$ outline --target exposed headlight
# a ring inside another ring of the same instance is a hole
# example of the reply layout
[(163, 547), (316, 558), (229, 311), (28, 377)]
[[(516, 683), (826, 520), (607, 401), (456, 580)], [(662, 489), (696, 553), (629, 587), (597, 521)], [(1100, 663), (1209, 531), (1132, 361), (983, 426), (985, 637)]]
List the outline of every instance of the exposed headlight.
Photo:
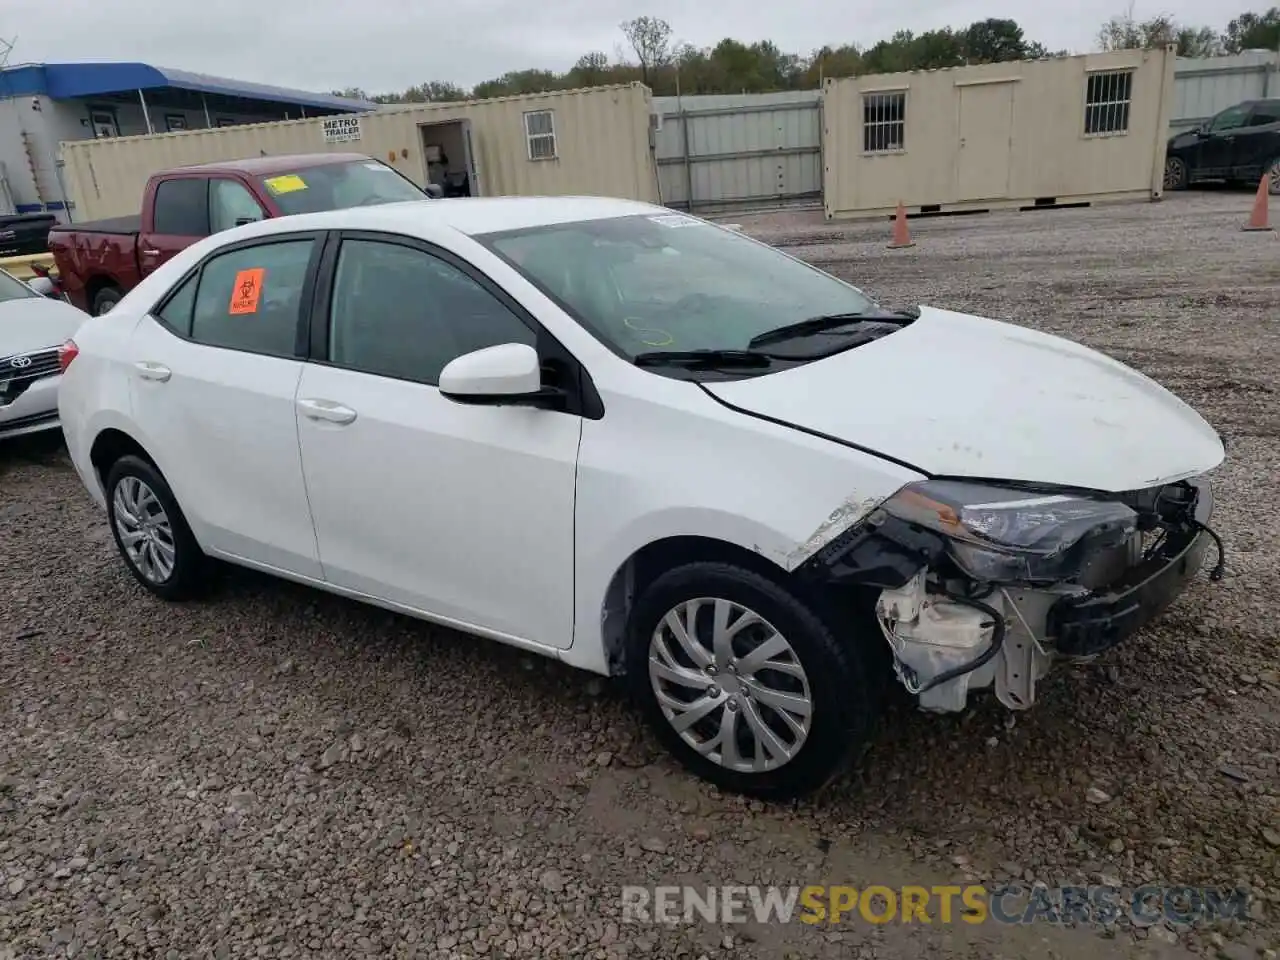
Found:
[(1123, 503), (1069, 495), (1037, 494), (1022, 490), (953, 481), (924, 481), (906, 486), (882, 505), (884, 510), (901, 519), (941, 533), (950, 540), (953, 560), (969, 575), (981, 581), (1057, 581), (1072, 578), (1096, 551), (1123, 544), (1137, 529), (1137, 513)]

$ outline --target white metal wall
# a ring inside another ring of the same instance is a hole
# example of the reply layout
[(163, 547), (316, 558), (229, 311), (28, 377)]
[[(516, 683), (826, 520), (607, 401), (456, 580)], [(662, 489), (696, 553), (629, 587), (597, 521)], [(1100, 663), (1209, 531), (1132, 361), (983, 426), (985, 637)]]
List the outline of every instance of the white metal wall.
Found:
[(1177, 133), (1193, 128), (1222, 110), (1246, 100), (1275, 97), (1280, 98), (1280, 51), (1251, 51), (1233, 56), (1198, 59), (1178, 58), (1176, 66), (1173, 118), (1170, 125), (1170, 133)]
[(656, 136), (656, 155), (664, 204), (701, 212), (809, 200), (818, 201), (821, 196), (821, 91), (815, 90), (761, 94), (654, 97), (654, 109), (663, 119)]

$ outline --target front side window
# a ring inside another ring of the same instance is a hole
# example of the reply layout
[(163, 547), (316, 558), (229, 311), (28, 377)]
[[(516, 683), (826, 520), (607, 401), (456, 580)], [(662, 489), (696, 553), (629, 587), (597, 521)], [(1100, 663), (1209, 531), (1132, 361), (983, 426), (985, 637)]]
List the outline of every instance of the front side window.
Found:
[(285, 215), (289, 215), (399, 202), (425, 200), (427, 195), (417, 185), (386, 164), (372, 159), (307, 167), (293, 172), (276, 173), (259, 178), (263, 187)]
[(536, 346), (536, 333), (474, 279), (446, 261), (415, 248), (389, 242), (365, 240), (344, 240), (337, 263), (330, 318), (329, 359), (334, 364), (367, 373), (435, 385), (444, 366), (457, 357), (486, 347), (515, 342)]
[(202, 268), (196, 293), (190, 333), (192, 339), (207, 345), (283, 357), (295, 357), (301, 304), (314, 242), (310, 238), (262, 244), (238, 249), (213, 257)]
[(482, 235), (475, 238), (507, 261), (557, 301), (609, 347), (628, 358), (654, 350), (745, 349), (754, 336), (787, 324), (829, 314), (860, 313), (877, 309), (873, 301), (852, 286), (749, 238), (680, 214), (640, 215), (567, 223)]
[(165, 180), (158, 184), (153, 203), (153, 229), (156, 234), (179, 236), (203, 237), (209, 234), (208, 180), (203, 178), (188, 177)]
[(223, 178), (211, 180), (210, 189), (210, 210), (211, 232), (216, 233), (249, 222), (255, 222), (264, 218), (264, 213), (256, 198), (244, 185), (234, 180)]
[(0, 302), (38, 297), (39, 295), (31, 288), (4, 271), (0, 269)]
[(1236, 106), (1222, 111), (1213, 118), (1210, 125), (1210, 132), (1219, 133), (1239, 128), (1244, 125), (1249, 112), (1246, 107)]

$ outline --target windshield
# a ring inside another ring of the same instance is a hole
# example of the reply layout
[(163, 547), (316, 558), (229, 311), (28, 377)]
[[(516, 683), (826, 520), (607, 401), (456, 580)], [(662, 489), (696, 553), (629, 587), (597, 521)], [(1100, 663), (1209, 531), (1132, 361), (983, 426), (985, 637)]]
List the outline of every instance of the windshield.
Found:
[(856, 313), (877, 309), (875, 303), (854, 287), (749, 238), (681, 214), (641, 215), (527, 228), (475, 237), (559, 302), (608, 346), (629, 359), (651, 351), (742, 350), (760, 333), (817, 316)]
[(290, 215), (361, 206), (427, 199), (427, 195), (414, 183), (386, 164), (372, 159), (307, 167), (294, 172), (276, 173), (260, 178), (262, 185), (272, 197), (284, 215)]
[(40, 296), (28, 286), (0, 269), (0, 302), (36, 297)]

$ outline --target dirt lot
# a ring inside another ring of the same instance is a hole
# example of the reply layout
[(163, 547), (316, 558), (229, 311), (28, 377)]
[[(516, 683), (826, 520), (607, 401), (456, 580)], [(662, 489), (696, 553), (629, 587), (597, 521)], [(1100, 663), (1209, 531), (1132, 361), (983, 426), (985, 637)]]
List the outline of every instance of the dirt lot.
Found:
[[(723, 796), (672, 768), (609, 685), (503, 648), (257, 576), (234, 573), (207, 603), (174, 608), (145, 597), (129, 578), (56, 443), (17, 443), (0, 450), (0, 934), (0, 957), (491, 956), (849, 958), (1252, 957), (1280, 945), (1280, 616), (1274, 608), (1280, 589), (1280, 239), (1242, 232), (1249, 194), (1199, 194), (1148, 205), (913, 222), (914, 249), (886, 251), (887, 224), (834, 227), (813, 213), (737, 218), (750, 231), (840, 274), (891, 304), (922, 302), (1006, 318), (1077, 339), (1139, 367), (1197, 406), (1228, 439), (1228, 462), (1217, 472), (1218, 526), (1229, 549), (1225, 581), (1200, 580), (1160, 623), (1098, 662), (1051, 678), (1036, 709), (1012, 722), (990, 703), (952, 720), (895, 711), (857, 775), (816, 802), (778, 809)], [(1058, 883), (1244, 885), (1254, 893), (1251, 919), (1190, 930), (1119, 922), (1111, 927), (922, 925), (646, 926), (620, 923), (622, 884), (929, 884), (1010, 878)]]

